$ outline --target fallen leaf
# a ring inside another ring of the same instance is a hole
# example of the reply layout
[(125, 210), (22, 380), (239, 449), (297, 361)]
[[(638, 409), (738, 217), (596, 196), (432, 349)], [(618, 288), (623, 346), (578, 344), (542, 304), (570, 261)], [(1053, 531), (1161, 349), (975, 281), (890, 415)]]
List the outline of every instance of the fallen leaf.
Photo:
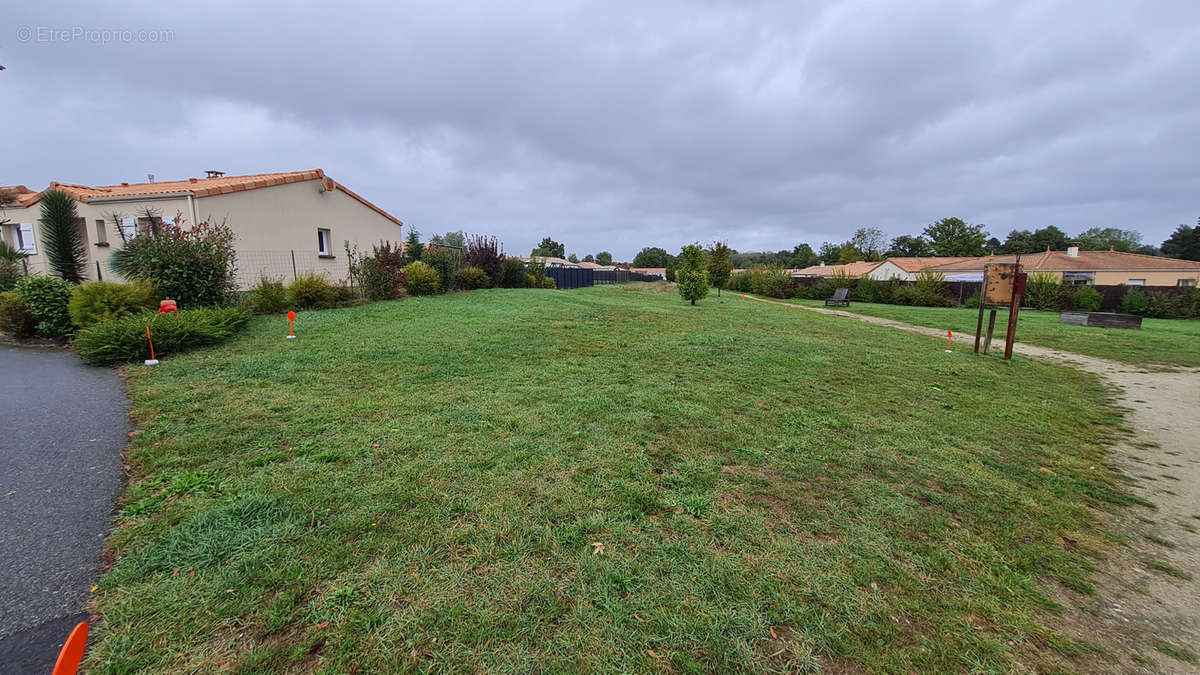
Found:
[(1050, 469), (1046, 467), (1041, 467), (1040, 466), (1039, 471), (1049, 474), (1054, 475), (1055, 472)]
[(773, 627), (770, 627), (769, 630), (772, 640), (778, 640), (778, 636), (776, 632)]
[(655, 659), (660, 659), (660, 657), (652, 650), (647, 650), (648, 651), (646, 653), (650, 656)]
[(758, 407), (766, 409), (765, 408), (767, 407), (765, 403), (764, 402), (760, 402), (756, 405), (758, 405)]
[(593, 549), (592, 554), (594, 555), (598, 555), (604, 552), (605, 548), (604, 544), (600, 542), (592, 542)]
[(635, 620), (639, 622), (643, 622), (644, 621), (639, 615), (635, 614), (633, 615), (632, 615)]

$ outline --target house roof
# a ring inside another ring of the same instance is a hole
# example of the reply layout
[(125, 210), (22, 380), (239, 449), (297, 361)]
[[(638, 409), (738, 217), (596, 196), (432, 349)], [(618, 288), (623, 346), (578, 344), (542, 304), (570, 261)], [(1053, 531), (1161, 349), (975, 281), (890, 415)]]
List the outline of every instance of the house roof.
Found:
[[(220, 176), (216, 177), (142, 183), (126, 183), (104, 186), (92, 186), (54, 182), (45, 190), (35, 193), (27, 190), (17, 195), (17, 204), (28, 207), (37, 202), (47, 190), (61, 190), (81, 202), (102, 198), (113, 198), (128, 197), (132, 199), (182, 193), (188, 193), (195, 197), (211, 196), (326, 178), (324, 171), (320, 168), (311, 170), (234, 176)], [(351, 190), (338, 183), (334, 182), (336, 188), (398, 225), (402, 225), (401, 221)], [(15, 187), (24, 190), (24, 185)]]
[(666, 272), (666, 268), (648, 268), (630, 267), (628, 271), (632, 272), (653, 275), (661, 275), (665, 276)]
[[(1049, 251), (1020, 255), (1021, 262), (1027, 272), (1046, 271), (1177, 271), (1200, 272), (1200, 261), (1192, 261), (1139, 254), (1110, 251), (1079, 251), (1076, 256), (1070, 256), (1067, 251)], [(982, 271), (986, 263), (1014, 263), (1016, 255), (992, 255), (941, 265), (931, 268), (944, 273)]]
[(889, 257), (883, 262), (889, 262), (895, 265), (907, 273), (916, 273), (930, 267), (977, 259), (974, 257)]
[(573, 263), (566, 259), (557, 257), (539, 256), (521, 257), (523, 256), (509, 256), (524, 262), (535, 262), (543, 265), (567, 267), (576, 267), (578, 263)]
[(793, 271), (792, 276), (818, 276), (825, 277), (843, 274), (853, 277), (860, 277), (870, 272), (880, 265), (883, 261), (857, 261), (852, 263), (829, 265), (815, 265)]

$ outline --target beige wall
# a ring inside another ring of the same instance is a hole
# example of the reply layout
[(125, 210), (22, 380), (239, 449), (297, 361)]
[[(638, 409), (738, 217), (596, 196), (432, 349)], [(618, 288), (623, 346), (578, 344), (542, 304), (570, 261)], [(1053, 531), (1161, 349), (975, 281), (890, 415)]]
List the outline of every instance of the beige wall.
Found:
[[(1130, 279), (1144, 279), (1144, 286), (1177, 286), (1179, 279), (1194, 279), (1200, 286), (1200, 271), (1138, 271), (1095, 271), (1092, 284), (1102, 286), (1127, 284)], [(1061, 281), (1063, 277), (1062, 271), (1029, 271), (1030, 276), (1037, 274), (1047, 274)], [(948, 272), (947, 275), (968, 273), (972, 271), (982, 273), (982, 270), (957, 270), (953, 272)]]
[[(281, 277), (290, 282), (292, 276), (292, 251), (296, 256), (296, 269), (300, 272), (319, 271), (334, 281), (344, 280), (348, 276), (343, 242), (347, 240), (365, 250), (382, 240), (401, 241), (401, 227), (342, 191), (319, 193), (320, 179), (193, 199), (198, 221), (227, 222), (236, 235), (235, 246), (238, 252), (239, 283), (244, 287), (252, 285), (263, 275)], [(88, 277), (96, 278), (95, 261), (100, 262), (104, 280), (120, 280), (108, 267), (108, 258), (122, 241), (109, 215), (115, 212), (126, 218), (135, 218), (151, 207), (167, 222), (180, 212), (189, 224), (194, 222), (187, 197), (172, 197), (167, 199), (92, 203), (76, 203), (77, 214), (86, 220), (84, 231), (88, 254)], [(38, 253), (26, 259), (33, 273), (48, 273), (40, 231), (40, 203), (28, 208), (6, 208), (0, 211), (0, 219), (10, 219), (13, 224), (3, 226), (0, 236), (14, 246), (17, 223), (33, 223)], [(318, 257), (317, 228), (330, 229), (331, 258)], [(97, 246), (96, 223), (99, 218), (105, 220), (105, 234), (109, 246)]]
[(1177, 286), (1179, 279), (1193, 279), (1200, 286), (1200, 271), (1173, 271), (1169, 272), (1155, 271), (1099, 271), (1095, 273), (1094, 285), (1115, 285), (1126, 284), (1129, 279), (1144, 279), (1144, 285), (1151, 286)]
[[(398, 242), (402, 240), (401, 227), (342, 191), (320, 192), (321, 180), (313, 180), (252, 190), (198, 198), (196, 208), (200, 221), (221, 222), (224, 218), (237, 236), (236, 246), (239, 252), (239, 277), (243, 286), (252, 285), (262, 276), (283, 276), (291, 280), (291, 252), (295, 252), (298, 270), (302, 275), (306, 270), (322, 272), (334, 282), (347, 278), (347, 265), (344, 248), (345, 240), (368, 252), (372, 245), (384, 240)], [(318, 228), (330, 230), (331, 257), (318, 257)]]

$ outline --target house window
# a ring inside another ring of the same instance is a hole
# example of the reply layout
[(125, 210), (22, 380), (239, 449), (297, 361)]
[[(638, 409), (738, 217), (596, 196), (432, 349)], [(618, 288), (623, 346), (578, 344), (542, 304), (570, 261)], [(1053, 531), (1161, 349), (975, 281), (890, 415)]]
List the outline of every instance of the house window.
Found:
[(106, 228), (106, 221), (102, 219), (97, 219), (94, 221), (95, 231), (95, 246), (108, 246)]
[(16, 231), (17, 239), (17, 248), (23, 253), (32, 255), (37, 253), (32, 223), (20, 223)]
[(1062, 282), (1064, 286), (1074, 286), (1091, 285), (1094, 281), (1094, 272), (1064, 272)]
[(331, 230), (323, 228), (318, 228), (317, 232), (318, 238), (318, 247), (319, 255), (323, 257), (332, 257), (331, 238)]
[(136, 221), (131, 218), (122, 218), (119, 225), (120, 232), (124, 241), (128, 241), (134, 238), (136, 231)]
[(1127, 285), (1134, 286), (1145, 286), (1145, 278), (1133, 279), (1132, 278), (1127, 280)]
[(1179, 279), (1176, 286), (1183, 287), (1196, 287), (1196, 279)]

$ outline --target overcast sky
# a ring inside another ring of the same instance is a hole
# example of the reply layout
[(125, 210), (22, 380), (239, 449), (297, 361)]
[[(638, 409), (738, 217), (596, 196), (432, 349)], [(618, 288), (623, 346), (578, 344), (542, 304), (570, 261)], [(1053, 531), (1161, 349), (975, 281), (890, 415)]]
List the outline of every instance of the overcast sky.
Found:
[[(880, 226), (889, 236), (919, 232), (926, 223), (951, 215), (985, 225), (993, 235), (1053, 224), (1072, 234), (1092, 225), (1137, 228), (1156, 246), (1180, 223), (1194, 223), (1200, 212), (1200, 3), (1195, 0), (1053, 2), (879, 1), (783, 2), (381, 2), (376, 5), (239, 2), (161, 2), (17, 3), (5, 10), (7, 33), (0, 38), (0, 123), (7, 147), (0, 182), (43, 189), (51, 180), (95, 184), (202, 176), (205, 169), (252, 173), (319, 168), (427, 235), (457, 229), (498, 235), (509, 253), (524, 254), (547, 233), (580, 255), (607, 249), (623, 260), (649, 244), (675, 251), (684, 243), (722, 239), (741, 251), (845, 240), (857, 226)], [(87, 32), (107, 29), (132, 32), (107, 36)]]

